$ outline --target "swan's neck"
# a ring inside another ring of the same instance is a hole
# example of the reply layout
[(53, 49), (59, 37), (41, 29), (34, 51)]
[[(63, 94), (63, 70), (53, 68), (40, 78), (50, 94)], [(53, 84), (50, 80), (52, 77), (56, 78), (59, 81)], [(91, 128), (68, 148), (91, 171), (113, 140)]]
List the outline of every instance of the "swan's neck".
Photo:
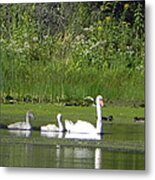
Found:
[(30, 124), (29, 116), (30, 115), (26, 114), (26, 123), (29, 124)]
[(59, 132), (60, 131), (64, 131), (64, 127), (62, 123), (61, 119), (56, 120), (58, 121)]
[(102, 114), (101, 107), (99, 103), (98, 102), (96, 107), (97, 113), (97, 118), (96, 127), (97, 133), (101, 133), (99, 134), (103, 133), (103, 127), (102, 118)]

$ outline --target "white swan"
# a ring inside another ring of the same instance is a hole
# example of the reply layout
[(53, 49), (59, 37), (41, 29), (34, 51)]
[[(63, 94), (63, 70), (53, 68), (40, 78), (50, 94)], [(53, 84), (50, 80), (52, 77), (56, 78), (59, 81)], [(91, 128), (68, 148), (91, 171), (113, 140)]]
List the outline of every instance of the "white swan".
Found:
[(96, 98), (96, 106), (97, 116), (96, 127), (94, 127), (91, 123), (84, 121), (79, 120), (75, 123), (73, 123), (73, 122), (69, 120), (65, 120), (65, 127), (67, 131), (75, 133), (95, 133), (102, 134), (103, 132), (102, 114), (101, 107), (103, 107), (104, 106), (103, 97), (100, 95), (99, 94)]
[(24, 122), (18, 122), (11, 124), (7, 126), (9, 128), (7, 129), (18, 130), (31, 130), (32, 128), (31, 124), (31, 120), (34, 119), (34, 114), (32, 112), (28, 111), (26, 114), (26, 121)]
[(65, 131), (65, 129), (62, 123), (62, 114), (59, 113), (57, 116), (58, 127), (54, 124), (49, 124), (45, 126), (41, 126), (41, 131), (50, 132), (61, 132)]

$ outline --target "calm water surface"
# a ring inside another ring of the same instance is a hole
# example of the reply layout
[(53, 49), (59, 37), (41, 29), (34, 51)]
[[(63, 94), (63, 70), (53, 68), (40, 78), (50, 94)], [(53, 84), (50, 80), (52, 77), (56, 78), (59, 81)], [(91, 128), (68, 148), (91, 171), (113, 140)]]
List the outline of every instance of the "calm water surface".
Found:
[[(120, 151), (106, 150), (102, 148), (96, 147), (77, 147), (76, 142), (77, 135), (75, 134), (73, 135), (67, 134), (41, 133), (36, 131), (30, 132), (32, 131), (16, 131), (0, 130), (0, 136), (3, 137), (12, 138), (11, 143), (0, 142), (0, 165), (10, 167), (38, 167), (61, 168), (77, 168), (106, 169), (135, 169), (139, 170), (144, 169), (144, 152), (125, 152)], [(64, 139), (68, 138), (75, 142), (75, 146), (63, 145), (59, 144), (55, 145), (44, 145), (28, 143), (18, 143), (14, 140), (16, 137), (25, 138), (37, 137), (41, 140), (52, 139), (60, 138)], [(132, 128), (133, 134), (130, 133), (131, 129), (127, 127), (126, 135), (122, 136), (122, 133), (116, 135), (112, 134), (105, 134), (104, 137), (97, 136), (91, 138), (92, 143), (95, 139), (99, 141), (103, 141), (108, 139), (116, 138), (122, 140), (130, 140), (142, 137), (139, 135), (143, 132), (138, 132), (138, 129), (136, 127), (136, 133)], [(85, 140), (89, 137), (85, 136)]]

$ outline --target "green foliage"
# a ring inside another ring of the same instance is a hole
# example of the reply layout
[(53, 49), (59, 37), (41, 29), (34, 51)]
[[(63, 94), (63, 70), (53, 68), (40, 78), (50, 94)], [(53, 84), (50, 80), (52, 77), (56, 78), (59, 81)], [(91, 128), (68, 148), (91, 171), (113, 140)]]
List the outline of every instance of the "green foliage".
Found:
[(0, 5), (0, 15), (1, 30), (0, 28), (1, 66), (0, 74), (1, 76), (1, 99), (7, 95), (11, 95), (18, 100), (22, 100), (30, 94), (32, 101), (43, 102), (58, 102), (62, 99), (73, 99), (82, 98), (88, 95), (95, 96), (102, 93), (107, 99), (116, 100), (144, 101), (144, 6), (144, 2), (122, 2), (124, 1), (110, 2), (67, 3), (17, 4), (6, 4)]

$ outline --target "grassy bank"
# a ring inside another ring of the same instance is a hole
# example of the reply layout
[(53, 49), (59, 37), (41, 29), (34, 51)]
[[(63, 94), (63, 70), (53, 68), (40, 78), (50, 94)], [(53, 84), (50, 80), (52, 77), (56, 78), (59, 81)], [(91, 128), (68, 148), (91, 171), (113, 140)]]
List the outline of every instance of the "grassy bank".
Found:
[[(88, 121), (94, 124), (95, 124), (96, 120), (96, 111), (95, 107), (78, 107), (70, 106), (72, 107), (67, 106), (63, 106), (48, 104), (27, 104), (21, 103), (23, 104), (12, 104), (14, 105), (6, 104), (2, 104), (1, 107), (1, 123), (5, 124), (9, 124), (13, 122), (25, 120), (24, 119), (26, 111), (30, 110), (34, 112), (36, 119), (32, 122), (33, 126), (42, 126), (40, 125), (51, 123), (51, 122), (56, 123), (56, 116), (59, 112), (63, 114), (63, 119), (69, 119), (74, 121), (74, 122), (80, 119)], [(128, 107), (116, 106), (110, 106), (103, 108), (103, 115), (106, 116), (113, 115), (114, 119), (112, 123), (117, 124), (136, 124), (133, 120), (133, 118), (137, 116), (140, 117), (144, 117), (144, 108), (136, 107), (138, 108), (126, 106)]]

